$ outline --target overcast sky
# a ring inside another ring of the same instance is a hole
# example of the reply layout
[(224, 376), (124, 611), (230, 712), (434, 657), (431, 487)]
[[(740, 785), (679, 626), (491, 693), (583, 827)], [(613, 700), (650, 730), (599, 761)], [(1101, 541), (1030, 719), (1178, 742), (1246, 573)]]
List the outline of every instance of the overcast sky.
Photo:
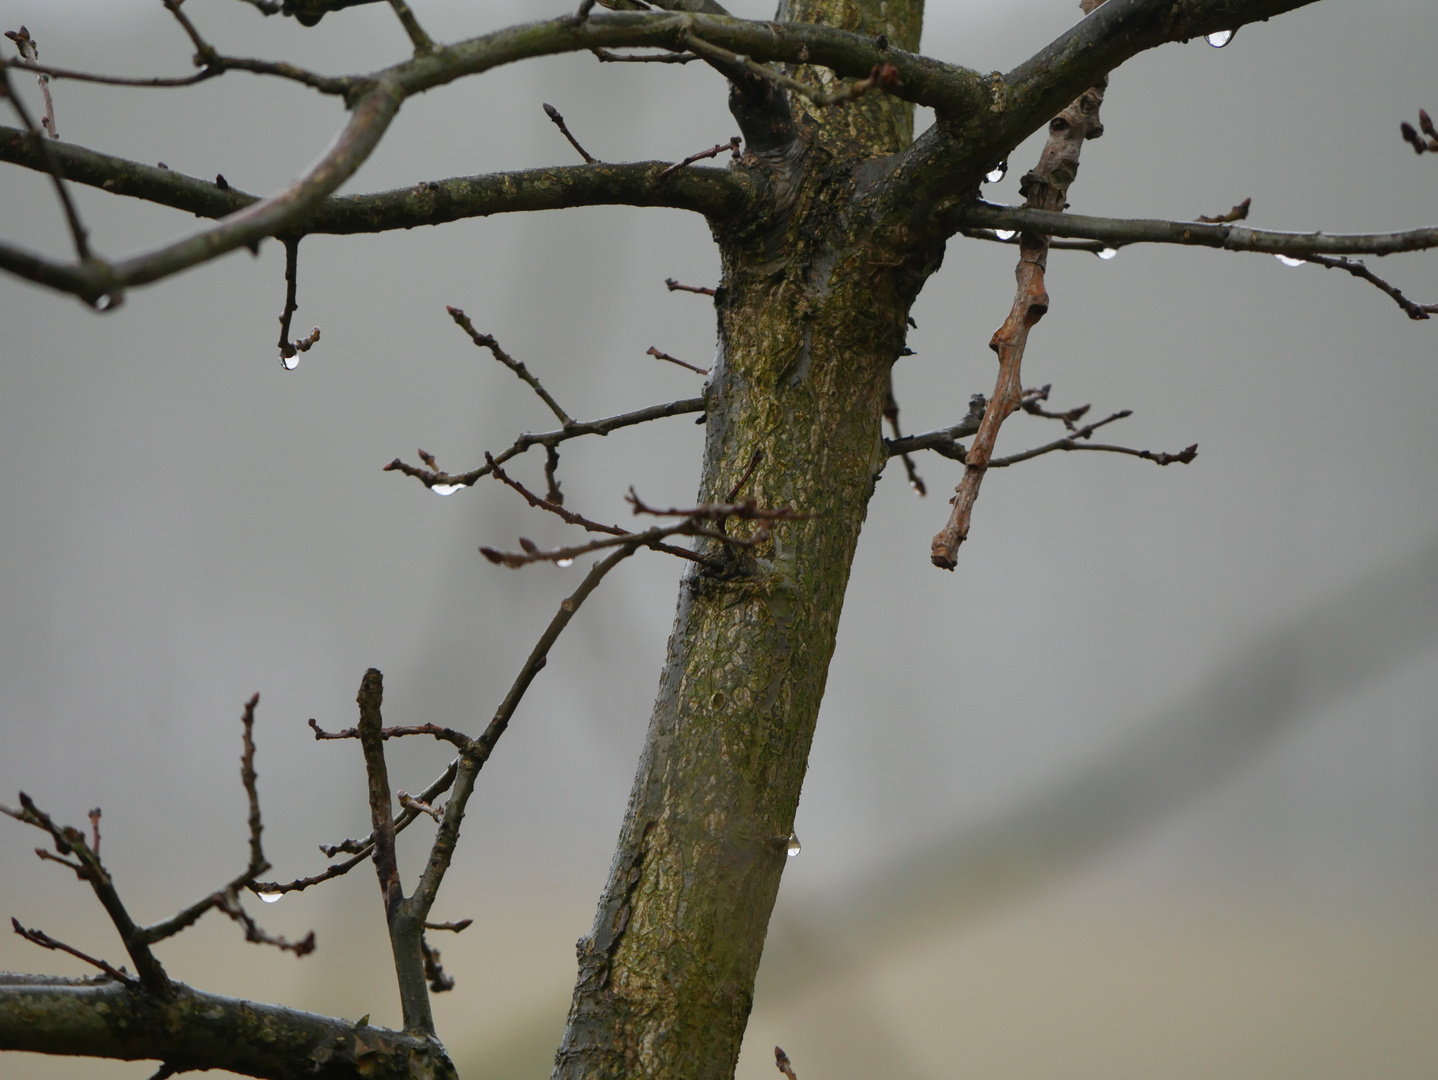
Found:
[[(916, 499), (897, 469), (880, 484), (862, 540), (797, 825), (804, 852), (787, 867), (780, 913), (789, 926), (829, 919), (887, 866), (1005, 821), (1178, 716), (1200, 729), (1213, 693), (1254, 657), (1298, 656), (1254, 720), (1281, 718), (1225, 772), (1195, 752), (1192, 799), (1151, 799), (1127, 842), (986, 918), (987, 933), (1048, 910), (1053, 956), (1029, 957), (1036, 986), (1085, 963), (1063, 945), (1147, 917), (1170, 946), (1229, 912), (1258, 939), (1311, 917), (1296, 957), (1342, 932), (1401, 938), (1393, 955), (1438, 957), (1438, 739), (1430, 569), (1438, 536), (1438, 323), (1410, 322), (1386, 296), (1349, 276), (1254, 255), (1156, 248), (1052, 256), (1049, 314), (1030, 340), (1025, 383), (1054, 383), (1053, 403), (1135, 411), (1111, 440), (1164, 451), (1200, 444), (1188, 468), (1095, 454), (1058, 454), (988, 477), (954, 575), (927, 562), (956, 464), (920, 459), (931, 495)], [(12, 279), (0, 279), (0, 746), (0, 802), (23, 789), (66, 822), (103, 806), (106, 858), (141, 919), (163, 916), (237, 872), (245, 855), (238, 752), (241, 703), (259, 690), (258, 762), (269, 856), (286, 879), (321, 867), (315, 845), (367, 830), (358, 748), (311, 741), (305, 720), (348, 727), (364, 668), (384, 670), (388, 721), (480, 728), (578, 570), (494, 568), (474, 549), (566, 538), (495, 484), (442, 498), (381, 466), (422, 446), (455, 472), (552, 421), (535, 396), (455, 329), (443, 309), (453, 303), (534, 370), (571, 414), (591, 418), (699, 392), (699, 377), (645, 357), (649, 345), (706, 367), (715, 342), (707, 299), (665, 290), (664, 278), (713, 286), (719, 263), (702, 220), (676, 212), (607, 207), (303, 244), (296, 329), (324, 334), (292, 373), (275, 356), (284, 252), (273, 242), (139, 291), (111, 315)], [(1242, 32), (1221, 51), (1198, 41), (1145, 53), (1116, 72), (1070, 201), (1080, 213), (1187, 218), (1252, 199), (1256, 227), (1366, 232), (1433, 224), (1438, 157), (1416, 158), (1396, 129), (1438, 98), (1432, 74), (1438, 10), (1425, 0), (1326, 0)], [(475, 1062), (518, 1030), (552, 1043), (624, 809), (671, 618), (680, 567), (652, 556), (627, 562), (575, 620), (485, 772), (438, 917), (482, 920), (445, 951), (461, 989), (438, 1004), (442, 1035)], [(679, 159), (734, 134), (721, 80), (699, 65), (605, 65), (569, 56), (503, 69), (411, 101), (347, 191), (573, 160), (539, 106), (554, 103), (589, 151), (606, 160)], [(1309, 1026), (1255, 1021), (1256, 1058), (1315, 1078), (1364, 1072), (1364, 1047), (1397, 1046), (1394, 1076), (1432, 1074), (1438, 1049), (1418, 1024), (1385, 1032), (1351, 1005), (1385, 991), (1430, 1005), (1438, 983), (1371, 949), (1359, 975), (1319, 960), (1300, 979), (1279, 950), (1264, 978), (1334, 987), (1311, 1009), (1246, 981), (1241, 932), (1212, 931), (1239, 959), (1155, 1018), (1151, 1057), (1115, 1055), (1138, 980), (1115, 991), (1112, 1034), (1075, 1049), (1062, 1026), (1101, 993), (1056, 994), (1018, 1025), (1037, 1056), (1005, 1057), (977, 1030), (964, 1036), (974, 1076), (1238, 1074), (1202, 1030), (1162, 1024), (1248, 991)], [(52, 85), (62, 139), (267, 194), (316, 157), (344, 119), (332, 100), (238, 73), (181, 92)], [(277, 932), (319, 931), (320, 953), (300, 963), (242, 946), (231, 925), (203, 927), (168, 950), (176, 976), (206, 987), (393, 1023), (397, 1016), (371, 876), (262, 910)], [(887, 977), (847, 1030), (792, 988), (757, 1004), (755, 1039), (803, 1045), (828, 1079), (870, 1072), (865, 1046), (897, 1076), (946, 1076), (947, 1005), (988, 999), (953, 971), (1011, 971), (1015, 954), (996, 944), (936, 974)], [(994, 379), (987, 341), (1011, 303), (1013, 250), (959, 238), (921, 297), (895, 387), (908, 431), (952, 424)], [(146, 0), (0, 0), (4, 30), (27, 24), (48, 63), (118, 73), (185, 73), (190, 49), (160, 5)], [(224, 52), (292, 60), (335, 74), (400, 60), (408, 44), (385, 4), (340, 13), (310, 31), (229, 0), (191, 0), (186, 9)], [(683, 417), (564, 449), (561, 478), (572, 506), (620, 521), (629, 485), (655, 503), (692, 499), (703, 432)], [(984, 71), (1011, 68), (1073, 22), (1069, 2), (934, 3), (924, 51)], [(39, 835), (0, 825), (0, 912), (116, 959), (120, 948), (79, 886), (29, 854)], [(76, 195), (98, 252), (118, 256), (194, 228), (185, 216), (84, 190)], [(8, 241), (63, 255), (64, 225), (42, 176), (0, 168), (0, 233)], [(433, 36), (452, 40), (560, 11), (565, 4), (413, 2)], [(1385, 258), (1378, 270), (1420, 303), (1438, 301), (1438, 258)], [(147, 1067), (13, 1061), (5, 1077), (144, 1077)], [(420, 789), (448, 760), (439, 746), (393, 747), (395, 785)], [(928, 915), (924, 950), (895, 934), (894, 957), (978, 947)], [(0, 968), (70, 971), (61, 960), (0, 937)], [(1006, 424), (1001, 453), (1054, 438), (1037, 419)], [(1031, 140), (989, 197), (1009, 202), (1038, 151)], [(1292, 1053), (1328, 1039), (1357, 1056)], [(762, 1045), (740, 1075), (769, 1076)]]

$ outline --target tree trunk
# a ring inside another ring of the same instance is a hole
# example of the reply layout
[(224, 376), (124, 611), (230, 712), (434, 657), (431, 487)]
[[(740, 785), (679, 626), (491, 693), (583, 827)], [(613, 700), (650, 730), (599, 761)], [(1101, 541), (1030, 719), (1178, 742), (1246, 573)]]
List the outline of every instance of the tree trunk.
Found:
[[(875, 480), (886, 459), (880, 428), (892, 364), (904, 345), (909, 307), (942, 252), (937, 247), (917, 252), (865, 224), (863, 161), (901, 149), (911, 139), (912, 109), (895, 99), (874, 93), (845, 107), (801, 117), (797, 142), (764, 155), (774, 174), (775, 217), (759, 234), (717, 235), (723, 259), (723, 286), (716, 298), (720, 350), (707, 395), (707, 435), (699, 500), (726, 502), (757, 453), (761, 457), (739, 496), (769, 508), (788, 506), (811, 517), (774, 523), (772, 539), (737, 557), (712, 540), (708, 553), (729, 562), (728, 572), (702, 567), (689, 572), (681, 584), (676, 623), (621, 836), (592, 931), (578, 943), (579, 974), (565, 1035), (556, 1059), (555, 1078), (627, 1077), (729, 1078), (735, 1070), (767, 927), (780, 881), (855, 547)], [(885, 36), (897, 47), (916, 48), (921, 3), (790, 3), (788, 16)]]

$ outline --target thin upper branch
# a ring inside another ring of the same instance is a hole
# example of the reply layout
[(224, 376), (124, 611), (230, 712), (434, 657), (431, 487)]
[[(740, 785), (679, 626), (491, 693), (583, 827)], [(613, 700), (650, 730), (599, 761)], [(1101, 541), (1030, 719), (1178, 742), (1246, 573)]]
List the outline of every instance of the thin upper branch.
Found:
[(1302, 257), (1312, 255), (1383, 255), (1438, 247), (1438, 227), (1432, 226), (1395, 232), (1348, 234), (1318, 232), (1302, 233), (1262, 230), (1235, 223), (1208, 223), (1154, 219), (1121, 219), (997, 205), (975, 200), (955, 210), (954, 219), (959, 225), (1033, 232), (1047, 235), (1100, 241), (1115, 247), (1135, 243), (1158, 243), (1208, 247)]

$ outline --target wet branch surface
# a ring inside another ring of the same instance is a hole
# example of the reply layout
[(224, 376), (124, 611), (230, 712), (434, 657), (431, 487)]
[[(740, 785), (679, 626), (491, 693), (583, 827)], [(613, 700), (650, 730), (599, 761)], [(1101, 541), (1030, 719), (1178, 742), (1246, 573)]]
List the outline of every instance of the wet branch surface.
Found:
[[(1020, 238), (1020, 256), (1015, 272), (1017, 287), (1010, 313), (989, 343), (1000, 361), (997, 383), (964, 461), (965, 471), (952, 499), (947, 523), (931, 542), (931, 561), (935, 566), (952, 571), (956, 568), (958, 548), (968, 537), (971, 517), (1002, 423), (1024, 402), (1020, 370), (1030, 329), (1046, 314), (1050, 303), (1045, 284), (1049, 236), (1025, 231)], [(1107, 81), (1105, 75), (1049, 122), (1049, 136), (1036, 168), (1024, 176), (1020, 189), (1028, 208), (1061, 212), (1067, 204), (1067, 193), (1076, 175), (1083, 143), (1104, 133), (1099, 114)], [(1085, 0), (1083, 7), (1087, 14), (1104, 0)]]

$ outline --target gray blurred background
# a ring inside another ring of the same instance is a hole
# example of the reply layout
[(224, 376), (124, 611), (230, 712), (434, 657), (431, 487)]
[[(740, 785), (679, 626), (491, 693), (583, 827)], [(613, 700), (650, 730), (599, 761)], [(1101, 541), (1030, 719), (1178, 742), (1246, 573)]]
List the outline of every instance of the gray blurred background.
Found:
[[(1031, 339), (1025, 382), (1054, 384), (1054, 404), (1136, 409), (1111, 440), (1201, 455), (1186, 469), (1094, 454), (1053, 455), (989, 477), (955, 575), (927, 563), (957, 465), (921, 459), (932, 495), (916, 499), (896, 466), (879, 487), (858, 557), (797, 825), (804, 852), (788, 864), (739, 1076), (770, 1077), (776, 1041), (804, 1079), (1431, 1077), (1438, 1069), (1438, 668), (1437, 331), (1346, 274), (1203, 250), (1128, 248), (1112, 261), (1055, 252), (1049, 282), (1054, 307)], [(664, 278), (714, 285), (718, 263), (703, 220), (676, 212), (611, 208), (472, 222), (387, 236), (307, 239), (301, 250), (299, 334), (321, 325), (323, 340), (288, 374), (275, 357), (284, 255), (273, 242), (133, 294), (110, 316), (10, 279), (0, 280), (0, 747), (0, 802), (22, 789), (66, 822), (103, 806), (104, 854), (137, 918), (161, 918), (238, 872), (247, 853), (237, 759), (242, 701), (259, 690), (258, 759), (268, 855), (286, 880), (325, 865), (315, 847), (368, 829), (357, 746), (312, 741), (305, 720), (348, 727), (364, 668), (384, 670), (388, 721), (480, 727), (578, 570), (493, 568), (474, 548), (567, 536), (495, 484), (440, 498), (381, 466), (422, 446), (456, 472), (553, 421), (531, 393), (454, 328), (443, 306), (459, 305), (586, 419), (697, 393), (699, 378), (643, 355), (650, 345), (705, 366), (714, 346), (708, 300), (665, 291)], [(1247, 196), (1258, 227), (1367, 232), (1435, 223), (1438, 160), (1413, 156), (1396, 125), (1437, 104), (1438, 10), (1428, 0), (1330, 0), (1239, 33), (1227, 48), (1171, 44), (1119, 70), (1071, 199), (1083, 213), (1177, 217), (1220, 213)], [(436, 1000), (441, 1033), (468, 1076), (546, 1076), (573, 980), (573, 941), (588, 928), (622, 814), (673, 609), (679, 566), (653, 555), (628, 562), (581, 611), (484, 773), (436, 917), (477, 923), (439, 946), (459, 988)], [(413, 99), (349, 191), (574, 159), (539, 107), (552, 102), (591, 152), (608, 160), (681, 157), (733, 135), (720, 78), (699, 66), (603, 65), (582, 56), (530, 62)], [(239, 73), (181, 92), (53, 84), (61, 138), (264, 193), (278, 189), (314, 158), (343, 120), (333, 101)], [(392, 1025), (399, 1017), (373, 876), (367, 871), (257, 911), (272, 932), (319, 937), (307, 960), (244, 945), (235, 926), (213, 916), (162, 950), (174, 976), (204, 987)], [(921, 298), (896, 387), (907, 431), (952, 424), (994, 379), (987, 341), (1011, 302), (1013, 250), (959, 238)], [(0, 0), (4, 30), (27, 24), (48, 63), (118, 73), (185, 73), (191, 49), (161, 6), (148, 0)], [(308, 31), (230, 0), (192, 0), (185, 8), (223, 52), (292, 60), (338, 75), (400, 60), (409, 45), (385, 4), (342, 13)], [(702, 430), (682, 417), (565, 448), (561, 475), (570, 506), (620, 521), (628, 485), (658, 504), (692, 500)], [(1075, 21), (1071, 0), (931, 2), (925, 52), (986, 71), (1012, 67)], [(0, 912), (119, 963), (121, 949), (88, 890), (30, 853), (41, 834), (0, 824)], [(184, 215), (79, 190), (97, 250), (115, 256), (192, 229)], [(63, 223), (42, 176), (0, 168), (0, 232), (10, 241), (65, 255)], [(452, 40), (568, 9), (564, 4), (413, 2), (432, 35)], [(146, 1077), (153, 1064), (0, 1058), (6, 1079)], [(391, 744), (394, 784), (418, 791), (448, 760), (442, 746)], [(1438, 300), (1438, 257), (1383, 259), (1380, 271), (1421, 303)], [(78, 965), (4, 935), (0, 969), (79, 972)], [(1053, 426), (1020, 416), (1004, 428), (1002, 453), (1057, 437)], [(1031, 140), (991, 197), (1010, 202), (1037, 149)], [(768, 17), (768, 0), (733, 0), (736, 14)]]

